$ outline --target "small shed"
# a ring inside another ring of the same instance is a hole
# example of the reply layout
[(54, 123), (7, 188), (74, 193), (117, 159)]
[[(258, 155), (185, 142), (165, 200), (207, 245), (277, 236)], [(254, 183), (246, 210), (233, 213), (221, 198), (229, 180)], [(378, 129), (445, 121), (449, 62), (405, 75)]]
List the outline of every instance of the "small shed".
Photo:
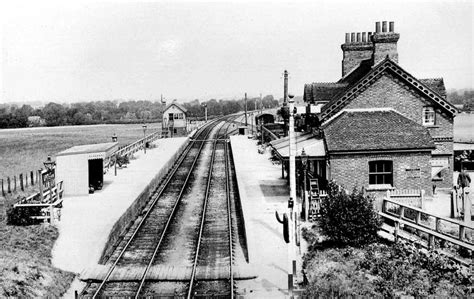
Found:
[(104, 166), (108, 165), (110, 158), (118, 148), (117, 143), (102, 143), (100, 144), (92, 144), (75, 146), (61, 152), (56, 155), (56, 164), (57, 180), (60, 181), (62, 180), (64, 185), (64, 193), (66, 196), (85, 195), (89, 194), (89, 187), (96, 189), (101, 187), (103, 183)]
[(180, 105), (176, 103), (172, 103), (167, 106), (163, 112), (162, 127), (162, 131), (167, 132), (169, 137), (180, 136), (185, 136), (187, 133), (187, 120), (186, 115), (187, 109)]

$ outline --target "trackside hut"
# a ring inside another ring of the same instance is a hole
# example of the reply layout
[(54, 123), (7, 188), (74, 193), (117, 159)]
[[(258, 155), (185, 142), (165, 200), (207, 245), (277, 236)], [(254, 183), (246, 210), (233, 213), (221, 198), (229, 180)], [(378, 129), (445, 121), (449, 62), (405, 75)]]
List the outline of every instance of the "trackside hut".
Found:
[(58, 181), (63, 180), (64, 188), (64, 193), (66, 196), (87, 195), (89, 192), (89, 186), (96, 187), (103, 182), (104, 166), (107, 165), (110, 158), (118, 148), (117, 143), (102, 143), (100, 144), (94, 144), (75, 146), (61, 152), (56, 155), (56, 169)]

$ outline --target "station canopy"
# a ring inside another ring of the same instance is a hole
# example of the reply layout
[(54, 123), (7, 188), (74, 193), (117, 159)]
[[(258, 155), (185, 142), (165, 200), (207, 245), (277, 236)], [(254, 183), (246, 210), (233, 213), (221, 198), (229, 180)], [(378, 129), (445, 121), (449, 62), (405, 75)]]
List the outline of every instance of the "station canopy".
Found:
[[(295, 140), (296, 146), (296, 151), (295, 155), (296, 157), (300, 156), (304, 147), (305, 152), (309, 159), (324, 159), (326, 155), (325, 145), (323, 139), (318, 138), (311, 133), (300, 133), (296, 132)], [(289, 159), (289, 137), (284, 137), (270, 142), (270, 144), (275, 151), (277, 155), (280, 159), (285, 160)]]

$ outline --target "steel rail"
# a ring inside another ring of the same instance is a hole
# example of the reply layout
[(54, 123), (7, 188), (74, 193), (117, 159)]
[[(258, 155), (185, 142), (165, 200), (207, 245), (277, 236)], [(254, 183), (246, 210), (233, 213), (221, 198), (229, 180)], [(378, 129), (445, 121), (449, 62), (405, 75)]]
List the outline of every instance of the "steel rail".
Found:
[[(173, 169), (171, 174), (167, 176), (165, 183), (153, 200), (151, 205), (126, 244), (115, 261), (110, 268), (105, 277), (97, 289), (92, 298), (96, 299), (102, 289), (107, 282), (110, 276), (115, 269), (118, 263), (132, 242), (145, 221), (153, 209), (158, 200), (163, 192), (166, 188), (174, 175), (178, 169), (182, 164), (187, 155), (193, 146), (194, 142), (192, 142), (186, 149), (184, 153), (180, 157), (178, 161)], [(195, 165), (201, 151), (203, 147), (204, 143), (202, 143), (199, 149), (199, 153), (194, 160), (191, 166), (191, 170), (193, 169)], [(207, 137), (211, 131), (205, 132), (210, 126), (204, 126), (199, 134), (206, 133)], [(187, 181), (190, 175), (191, 171), (189, 171), (188, 175), (181, 191), (180, 194), (181, 195), (186, 186)]]
[(233, 250), (232, 227), (232, 217), (231, 213), (232, 213), (230, 193), (230, 160), (228, 148), (228, 143), (226, 142), (224, 147), (225, 155), (226, 183), (227, 210), (228, 215), (229, 237), (229, 258), (230, 256), (229, 274), (231, 291), (230, 298), (233, 299), (234, 297), (234, 287), (233, 264)]
[(213, 168), (215, 157), (217, 141), (214, 141), (213, 148), (208, 175), (205, 196), (204, 195), (203, 209), (200, 226), (198, 238), (198, 242), (196, 246), (195, 255), (192, 271), (190, 279), (190, 284), (187, 297), (188, 299), (192, 298), (193, 283), (194, 283), (199, 254), (202, 236), (206, 214), (208, 200), (209, 196), (209, 192), (211, 183)]
[[(187, 298), (189, 299), (192, 298), (192, 293), (194, 284), (200, 249), (205, 220), (210, 187), (212, 178), (212, 174), (216, 152), (217, 144), (218, 141), (227, 141), (227, 139), (221, 139), (220, 132), (224, 129), (224, 125), (217, 134), (218, 138), (214, 139), (213, 147), (213, 151), (211, 159), (206, 189), (205, 198), (203, 205), (203, 210), (200, 227), (193, 266)], [(230, 275), (231, 298), (234, 298), (233, 293), (233, 287), (232, 250), (231, 214), (230, 213), (229, 174), (227, 150), (227, 142), (224, 147), (225, 155), (226, 183), (226, 190), (227, 206), (229, 229), (230, 261)], [(223, 138), (227, 133), (231, 123), (229, 121), (225, 128)]]
[[(161, 246), (163, 240), (167, 232), (169, 226), (176, 212), (178, 206), (181, 201), (183, 194), (185, 190), (190, 177), (198, 159), (201, 153), (205, 143), (202, 142), (199, 149), (199, 153), (196, 156), (191, 167), (191, 171), (189, 171), (184, 182), (183, 187), (180, 192), (177, 200), (174, 205), (171, 213), (161, 234), (158, 242), (155, 248), (152, 256), (140, 280), (140, 284), (138, 289), (134, 298), (139, 298), (142, 289), (146, 281), (146, 277)], [(210, 130), (207, 135), (208, 137)]]

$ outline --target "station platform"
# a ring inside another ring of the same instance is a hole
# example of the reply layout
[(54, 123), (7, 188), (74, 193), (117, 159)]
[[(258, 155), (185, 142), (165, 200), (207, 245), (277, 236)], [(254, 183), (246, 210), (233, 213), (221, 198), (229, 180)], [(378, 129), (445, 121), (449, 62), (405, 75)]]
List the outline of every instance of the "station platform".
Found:
[[(244, 136), (231, 136), (230, 139), (239, 189), (246, 230), (249, 255), (249, 261), (258, 277), (253, 280), (237, 281), (237, 290), (247, 298), (285, 298), (288, 294), (288, 250), (283, 238), (283, 229), (281, 224), (276, 220), (275, 211), (281, 213), (286, 212), (289, 195), (289, 187), (286, 180), (281, 177), (281, 166), (272, 164), (269, 151), (259, 155), (257, 148), (257, 141)], [(297, 254), (297, 271), (301, 272), (301, 254)]]
[(52, 252), (52, 264), (58, 268), (76, 273), (80, 273), (85, 269), (97, 264), (100, 258), (109, 236), (114, 225), (158, 173), (188, 141), (187, 137), (159, 139), (152, 143), (157, 147), (147, 149), (146, 154), (142, 151), (136, 152), (127, 167), (117, 170), (117, 176), (114, 175), (114, 169), (110, 168), (104, 176), (104, 184), (103, 189), (87, 196), (76, 196), (64, 197), (61, 219), (57, 224), (59, 235)]

